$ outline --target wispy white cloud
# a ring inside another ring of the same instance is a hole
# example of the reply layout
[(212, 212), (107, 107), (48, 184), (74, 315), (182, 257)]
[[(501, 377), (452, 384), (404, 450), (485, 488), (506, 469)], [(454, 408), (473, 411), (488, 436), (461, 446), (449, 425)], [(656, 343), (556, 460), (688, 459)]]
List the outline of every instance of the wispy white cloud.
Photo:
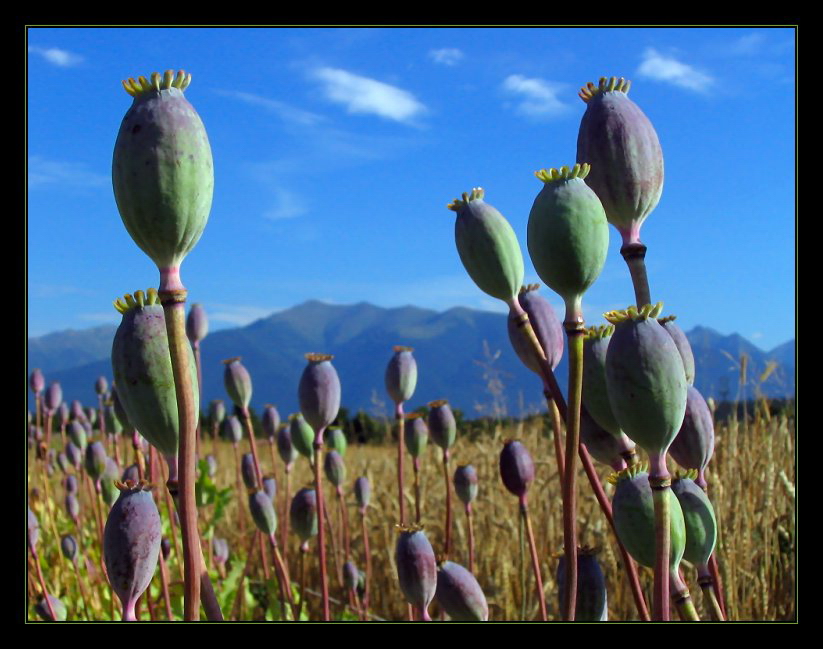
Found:
[(269, 220), (275, 221), (296, 218), (306, 213), (308, 209), (303, 200), (296, 194), (290, 191), (280, 187), (271, 188), (274, 194), (275, 205), (264, 212), (264, 217)]
[(465, 56), (463, 52), (456, 48), (442, 48), (440, 49), (434, 49), (429, 51), (428, 55), (434, 62), (449, 66), (453, 66), (460, 62)]
[(110, 175), (99, 174), (88, 170), (84, 164), (73, 162), (50, 160), (38, 155), (31, 155), (28, 160), (28, 180), (29, 188), (33, 189), (51, 186), (63, 187), (67, 186), (88, 188), (105, 186), (111, 182)]
[(643, 60), (637, 71), (638, 75), (646, 78), (672, 84), (690, 90), (701, 93), (708, 91), (715, 83), (712, 77), (672, 57), (663, 55), (653, 48), (647, 48), (643, 55)]
[(237, 326), (245, 326), (255, 321), (266, 317), (275, 312), (282, 310), (282, 307), (262, 307), (254, 305), (236, 305), (213, 303), (208, 305), (210, 321), (227, 323)]
[(83, 57), (77, 54), (64, 50), (56, 48), (47, 48), (29, 45), (28, 52), (38, 55), (48, 62), (59, 67), (73, 67), (78, 65), (84, 61)]
[(516, 112), (531, 118), (545, 118), (558, 116), (567, 110), (568, 106), (559, 100), (558, 95), (564, 89), (562, 85), (537, 78), (528, 78), (519, 74), (514, 74), (507, 77), (503, 82), (503, 88), (508, 94), (519, 97), (519, 102), (516, 107)]
[(314, 126), (325, 120), (323, 116), (290, 105), (281, 101), (264, 97), (250, 93), (240, 91), (218, 90), (217, 93), (221, 95), (236, 99), (248, 104), (262, 107), (268, 111), (272, 112), (285, 121), (304, 126)]
[(407, 124), (414, 124), (417, 119), (427, 112), (427, 108), (420, 102), (410, 92), (376, 80), (351, 73), (345, 70), (327, 67), (321, 67), (312, 71), (311, 76), (323, 84), (323, 90), (327, 100), (344, 105), (350, 114), (373, 114), (385, 119)]
[(749, 339), (753, 341), (761, 339), (765, 336), (762, 332), (755, 332), (749, 335)]
[(108, 311), (79, 313), (76, 317), (77, 319), (82, 321), (100, 324), (118, 324), (122, 319), (119, 313), (116, 312), (114, 308), (113, 308)]
[(756, 53), (766, 41), (765, 37), (762, 33), (754, 32), (753, 33), (743, 36), (733, 41), (729, 47), (729, 52), (738, 55), (750, 55)]

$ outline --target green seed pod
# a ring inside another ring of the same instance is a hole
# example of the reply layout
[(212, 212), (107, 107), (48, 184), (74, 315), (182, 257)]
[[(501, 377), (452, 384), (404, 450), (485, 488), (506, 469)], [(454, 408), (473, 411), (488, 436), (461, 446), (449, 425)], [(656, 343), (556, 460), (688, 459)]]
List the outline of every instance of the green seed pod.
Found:
[(671, 488), (680, 504), (683, 513), (686, 531), (686, 543), (684, 553), (684, 558), (696, 566), (706, 565), (715, 547), (717, 536), (717, 524), (714, 511), (706, 493), (694, 480), (697, 474), (697, 470), (690, 470), (684, 477), (673, 480)]
[(385, 374), (385, 385), (389, 395), (395, 403), (402, 403), (409, 400), (413, 394), (417, 383), (417, 367), (416, 362), (412, 354), (414, 348), (402, 346), (393, 346), (394, 354), (387, 367)]
[(198, 241), (205, 227), (212, 204), (214, 177), (212, 153), (202, 120), (183, 94), (192, 79), (181, 70), (175, 78), (172, 70), (167, 70), (163, 76), (156, 72), (151, 75), (151, 81), (141, 77), (123, 82), (125, 89), (135, 100), (123, 119), (114, 148), (112, 174), (115, 199), (125, 227), (135, 242), (155, 263), (159, 269), (177, 268)]
[[(179, 436), (179, 425), (176, 393), (163, 308), (157, 301), (157, 290), (150, 288), (144, 298), (143, 291), (136, 291), (133, 298), (129, 293), (124, 297), (125, 303), (119, 299), (113, 303), (123, 317), (114, 338), (112, 349), (112, 366), (119, 399), (131, 423), (145, 439), (165, 456), (176, 456)], [(196, 366), (193, 353), (188, 347), (189, 367), (193, 389), (194, 411), (199, 413), (199, 395)]]
[(613, 413), (609, 400), (605, 373), (606, 355), (609, 343), (615, 327), (610, 325), (588, 328), (584, 336), (583, 355), (582, 403), (594, 421), (611, 434), (618, 438), (622, 433), (620, 427)]
[(462, 263), (475, 284), (484, 292), (507, 303), (515, 300), (524, 277), (524, 261), (517, 238), (510, 224), (499, 211), (484, 201), (484, 189), (476, 188), (469, 193), (462, 194), (462, 200), (456, 199), (446, 207), (458, 214), (455, 224), (455, 240)]
[(606, 259), (609, 241), (608, 223), (605, 212), (597, 196), (584, 181), (590, 169), (588, 164), (577, 164), (571, 169), (564, 167), (538, 171), (535, 175), (545, 184), (537, 196), (530, 211), (527, 235), (529, 253), (537, 273), (546, 284), (563, 298), (566, 304), (567, 316), (580, 317), (582, 296), (600, 274)]
[(241, 357), (235, 357), (222, 361), (225, 365), (224, 376), (224, 383), (226, 391), (233, 402), (239, 408), (248, 408), (252, 394), (252, 384), (250, 375), (246, 368), (240, 363)]
[(314, 453), (313, 444), (315, 435), (313, 429), (304, 418), (302, 413), (298, 413), (290, 415), (289, 427), (289, 431), (294, 448), (302, 455), (312, 461)]
[(253, 519), (258, 529), (265, 535), (269, 537), (276, 533), (277, 525), (277, 516), (271, 499), (265, 491), (259, 490), (249, 493), (248, 499), (250, 511)]
[(658, 137), (650, 121), (642, 111), (628, 96), (631, 83), (621, 78), (612, 77), (608, 79), (602, 77), (597, 88), (591, 81), (579, 94), (587, 106), (579, 128), (577, 147), (577, 161), (591, 163), (592, 171), (586, 181), (601, 200), (609, 221), (616, 227), (623, 237), (623, 244), (639, 242), (639, 233), (641, 225), (660, 200), (664, 175), (663, 157)]
[[(640, 564), (652, 568), (654, 567), (656, 539), (653, 496), (649, 481), (649, 476), (644, 466), (636, 465), (609, 477), (609, 481), (616, 486), (612, 503), (615, 527), (619, 538), (631, 556)], [(686, 531), (683, 513), (677, 498), (669, 488), (663, 491), (668, 499), (670, 516), (670, 572), (676, 574), (685, 549), (686, 541)]]
[(628, 464), (634, 463), (634, 459), (636, 455), (635, 444), (623, 433), (616, 437), (598, 425), (583, 406), (581, 410), (580, 431), (580, 443), (586, 446), (587, 450), (596, 461), (609, 465), (615, 472), (626, 468)]
[(609, 345), (606, 358), (606, 378), (612, 410), (622, 430), (651, 456), (655, 454), (664, 455), (677, 434), (682, 424), (686, 408), (687, 392), (686, 376), (681, 357), (671, 337), (655, 319), (662, 308), (662, 302), (655, 306), (646, 305), (639, 311), (633, 306), (624, 311), (611, 311), (603, 316), (616, 327)]
[(331, 426), (325, 430), (325, 439), (326, 447), (337, 451), (341, 457), (345, 455), (347, 448), (347, 442), (345, 434), (340, 426), (331, 427)]
[(404, 427), (404, 442), (407, 450), (412, 457), (417, 458), (423, 454), (427, 445), (429, 434), (428, 428), (424, 419), (421, 413), (410, 413), (406, 418), (406, 424)]
[(455, 418), (447, 400), (436, 400), (428, 404), (429, 410), (427, 421), (432, 440), (441, 448), (445, 451), (449, 450), (456, 440), (457, 428)]
[(324, 462), (324, 468), (325, 474), (329, 482), (335, 487), (341, 487), (345, 480), (346, 471), (345, 470), (345, 464), (341, 455), (335, 450), (331, 450), (325, 455)]

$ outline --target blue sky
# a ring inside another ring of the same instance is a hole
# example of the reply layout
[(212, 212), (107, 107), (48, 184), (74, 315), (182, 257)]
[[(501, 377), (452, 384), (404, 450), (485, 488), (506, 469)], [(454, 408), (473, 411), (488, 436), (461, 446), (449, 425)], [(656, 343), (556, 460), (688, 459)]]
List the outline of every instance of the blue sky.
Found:
[[(663, 149), (666, 175), (662, 199), (642, 228), (652, 294), (686, 331), (699, 323), (725, 334), (737, 332), (767, 351), (795, 336), (795, 31), (789, 28), (743, 28), (462, 28), (186, 28), (31, 28), (28, 32), (28, 335), (120, 322), (111, 301), (122, 294), (158, 285), (158, 270), (130, 239), (116, 210), (110, 178), (112, 152), (121, 119), (132, 103), (120, 81), (172, 68), (193, 73), (186, 95), (206, 124), (215, 162), (215, 193), (209, 224), (180, 271), (191, 301), (204, 304), (212, 330), (239, 326), (309, 299), (345, 304), (366, 301), (385, 307), (412, 304), (441, 311), (457, 305), (504, 312), (505, 306), (477, 289), (462, 267), (454, 243), (454, 215), (445, 205), (478, 185), (514, 226), (526, 259), (526, 283), (540, 282), (527, 256), (526, 227), (530, 207), (541, 186), (533, 171), (575, 163), (577, 131), (586, 105), (576, 96), (580, 87), (605, 75), (632, 79), (630, 96), (654, 123)], [(604, 272), (583, 299), (587, 324), (603, 324), (602, 312), (631, 304), (634, 295), (614, 228)], [(562, 312), (562, 301), (545, 287), (540, 291)]]

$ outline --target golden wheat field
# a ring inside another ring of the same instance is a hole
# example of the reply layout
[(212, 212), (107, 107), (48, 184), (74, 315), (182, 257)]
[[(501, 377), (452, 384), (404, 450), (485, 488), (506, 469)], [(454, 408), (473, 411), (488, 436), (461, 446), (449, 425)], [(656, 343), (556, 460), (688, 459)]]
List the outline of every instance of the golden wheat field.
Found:
[[(796, 618), (795, 487), (795, 427), (792, 415), (758, 416), (754, 420), (717, 422), (715, 454), (708, 467), (709, 495), (718, 518), (719, 540), (717, 551), (729, 620), (788, 621)], [(562, 508), (550, 426), (546, 417), (534, 417), (509, 426), (482, 421), (464, 423), (448, 462), (450, 475), (459, 464), (473, 464), (479, 476), (479, 494), (473, 505), (477, 580), (487, 595), (490, 621), (537, 620), (540, 613), (527, 549), (521, 554), (517, 499), (502, 487), (497, 462), (505, 439), (519, 438), (534, 457), (537, 472), (528, 496), (550, 620), (560, 620), (556, 569), (563, 543)], [(39, 556), (46, 585), (66, 604), (68, 621), (120, 619), (119, 603), (115, 605), (101, 568), (100, 552), (90, 489), (80, 488), (81, 534), (64, 510), (63, 474), (56, 469), (46, 483), (32, 452), (29, 458), (29, 503), (40, 522)], [(207, 539), (211, 522), (214, 536), (227, 539), (231, 554), (225, 567), (217, 571), (205, 541), (212, 580), (226, 620), (276, 620), (274, 591), (262, 574), (270, 569), (270, 554), (264, 568), (247, 505), (235, 497), (237, 481), (235, 450), (229, 442), (204, 440), (205, 452), (216, 451), (218, 467), (213, 479), (215, 488), (224, 491), (226, 507), (214, 520), (215, 504), (201, 506), (201, 534)], [(371, 620), (407, 620), (408, 610), (399, 588), (393, 560), (398, 518), (396, 471), (396, 446), (350, 445), (346, 453), (345, 499), (351, 536), (351, 558), (362, 571), (364, 566), (361, 519), (351, 487), (357, 477), (366, 475), (372, 484), (372, 496), (366, 517), (372, 564), (369, 616)], [(578, 471), (579, 544), (595, 547), (607, 582), (609, 621), (639, 620), (610, 529), (592, 493), (583, 470)], [(168, 560), (157, 571), (150, 587), (150, 603), (143, 597), (138, 607), (139, 620), (168, 620), (162, 581), (166, 581), (172, 615), (181, 620), (182, 594), (179, 530), (170, 526), (167, 490), (158, 488), (153, 491), (164, 522), (165, 535), (174, 538)], [(441, 553), (444, 540), (445, 491), (441, 449), (430, 444), (420, 462), (421, 523), (436, 552)], [(341, 519), (333, 489), (329, 488), (326, 499), (331, 526), (328, 555), (333, 618), (354, 620), (339, 574), (342, 564)], [(304, 616), (314, 621), (321, 617), (316, 553), (313, 543), (306, 558), (306, 586)], [(257, 442), (265, 474), (277, 477), (276, 504), (281, 527), (286, 485), (283, 465), (263, 439)], [(463, 504), (453, 495), (452, 561), (467, 565), (467, 527)], [(299, 456), (290, 478), (290, 494), (313, 482), (308, 460)], [(60, 553), (59, 537), (69, 533), (79, 536), (80, 557), (76, 570)], [(693, 568), (685, 561), (680, 568), (703, 620), (702, 596)], [(291, 533), (285, 551), (293, 581), (299, 573), (299, 540)], [(29, 555), (28, 619), (37, 620), (32, 607), (39, 593), (35, 567)], [(412, 464), (406, 459), (405, 490), (407, 513), (415, 515)], [(651, 602), (652, 570), (639, 567), (647, 602)], [(601, 480), (610, 496), (609, 467), (597, 465)], [(431, 607), (432, 619), (441, 619), (435, 602)], [(123, 457), (131, 460), (132, 450), (123, 446)], [(245, 440), (237, 450), (247, 452)], [(670, 459), (670, 471), (678, 470)]]

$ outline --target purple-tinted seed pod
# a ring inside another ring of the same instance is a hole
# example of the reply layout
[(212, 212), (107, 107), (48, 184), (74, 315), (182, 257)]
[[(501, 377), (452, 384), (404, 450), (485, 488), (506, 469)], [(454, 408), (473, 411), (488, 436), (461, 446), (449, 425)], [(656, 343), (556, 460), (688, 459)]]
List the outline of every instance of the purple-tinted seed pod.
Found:
[(104, 416), (106, 427), (106, 433), (110, 435), (120, 435), (123, 431), (123, 426), (120, 420), (116, 415), (112, 402), (110, 400), (109, 404), (104, 407)]
[(655, 319), (662, 308), (662, 302), (655, 305), (645, 305), (639, 311), (633, 306), (624, 311), (613, 311), (603, 315), (615, 326), (606, 357), (606, 376), (609, 399), (614, 414), (622, 430), (651, 456), (663, 456), (681, 428), (686, 408), (687, 388), (682, 359), (672, 338)]
[(347, 561), (343, 567), (343, 578), (345, 586), (348, 590), (354, 590), (358, 584), (360, 576), (360, 572), (355, 564), (351, 561)]
[(330, 450), (325, 454), (324, 461), (324, 468), (325, 474), (329, 482), (336, 487), (340, 487), (345, 480), (345, 466), (343, 458), (336, 450)]
[[(76, 442), (69, 440), (66, 445), (65, 452), (70, 463), (75, 469), (79, 469), (81, 465), (83, 454), (79, 447), (74, 443)], [(85, 438), (85, 431), (83, 431), (83, 435)]]
[(225, 418), (226, 414), (225, 405), (223, 400), (212, 400), (210, 403), (208, 416), (212, 426), (215, 424), (221, 424)]
[(224, 439), (233, 443), (233, 444), (237, 444), (242, 440), (243, 434), (243, 428), (239, 419), (234, 415), (228, 415), (223, 421), (221, 428), (221, 435)]
[(228, 560), (229, 554), (229, 548), (227, 540), (223, 538), (219, 538), (215, 537), (213, 540), (213, 557), (216, 563), (223, 564)]
[(300, 412), (290, 416), (289, 433), (291, 442), (296, 450), (305, 457), (312, 460), (314, 451), (313, 452), (314, 433), (311, 427)]
[(331, 363), (332, 355), (310, 353), (305, 356), (308, 363), (301, 376), (298, 389), (300, 409), (305, 419), (316, 433), (331, 424), (337, 417), (341, 401), (341, 386), (339, 378), (335, 369)]
[(264, 409), (261, 419), (261, 424), (264, 432), (269, 440), (273, 440), (275, 438), (277, 431), (280, 426), (280, 417), (276, 407), (270, 404), (267, 404)]
[(268, 496), (274, 503), (275, 499), (277, 490), (277, 485), (275, 477), (271, 476), (263, 477), (263, 489)]
[(67, 455), (66, 455), (65, 451), (62, 451), (57, 454), (57, 463), (63, 473), (67, 475), (68, 470), (71, 465)]
[(30, 388), (36, 395), (43, 391), (45, 387), (45, 380), (44, 376), (42, 372), (38, 367), (31, 372), (29, 380), (29, 384)]
[(390, 360), (385, 372), (385, 385), (390, 398), (397, 404), (402, 403), (409, 400), (413, 394), (417, 383), (417, 367), (416, 362), (412, 354), (414, 348), (403, 346), (393, 346), (394, 354)]
[[(562, 326), (554, 310), (549, 302), (537, 292), (540, 284), (532, 284), (521, 287), (518, 297), (519, 304), (527, 314), (532, 327), (552, 369), (556, 369), (562, 357), (564, 346), (564, 334)], [(507, 325), (510, 342), (521, 361), (527, 368), (542, 376), (540, 366), (532, 350), (531, 346), (523, 335), (516, 323), (516, 316), (510, 312), (507, 321)]]
[[(642, 465), (636, 465), (611, 476), (609, 480), (615, 487), (612, 505), (615, 528), (621, 542), (632, 557), (640, 564), (652, 568), (654, 567), (656, 539), (653, 496), (649, 481), (649, 474)], [(670, 488), (662, 491), (668, 499), (670, 528), (670, 571), (676, 571), (683, 556), (686, 540), (685, 522), (678, 500)]]
[(95, 392), (99, 395), (105, 395), (108, 390), (108, 382), (105, 376), (99, 376), (95, 383)]
[(703, 473), (713, 454), (715, 437), (713, 417), (707, 403), (700, 393), (692, 384), (687, 387), (687, 398), (686, 409), (682, 425), (677, 435), (669, 448), (669, 454), (680, 466), (686, 469), (694, 469), (698, 471), (696, 482), (703, 488), (707, 484)]
[(156, 569), (160, 551), (162, 530), (161, 521), (156, 505), (146, 482), (136, 484), (130, 483), (118, 483), (120, 494), (110, 511), (105, 525), (103, 551), (110, 584), (123, 604), (123, 620), (135, 620), (134, 607), (137, 600), (147, 588)]
[(217, 472), (218, 464), (217, 460), (213, 454), (209, 454), (205, 457), (208, 467), (208, 474), (210, 478), (213, 478)]
[(56, 618), (52, 618), (48, 605), (43, 597), (40, 598), (34, 609), (38, 616), (45, 621), (65, 621), (67, 618), (67, 609), (60, 599), (51, 595), (47, 595), (52, 609)]
[[(76, 419), (70, 422), (68, 430), (69, 437), (74, 447), (80, 451), (82, 451), (86, 448), (87, 442), (87, 433), (86, 429), (81, 422)], [(69, 450), (67, 445), (66, 451), (70, 458)]]
[(677, 347), (683, 361), (687, 382), (690, 386), (694, 384), (695, 376), (695, 362), (693, 352), (690, 344), (685, 334), (682, 330), (674, 321), (676, 318), (674, 314), (657, 320), (671, 336)]
[[(575, 616), (575, 621), (589, 622), (608, 621), (607, 593), (605, 577), (596, 557), (595, 550), (591, 548), (583, 547), (577, 550), (577, 590)], [(560, 555), (557, 569), (558, 597), (558, 606), (562, 609), (562, 603), (566, 580), (566, 560), (565, 555)]]
[(696, 471), (690, 470), (685, 477), (679, 478), (672, 481), (671, 488), (677, 498), (683, 514), (686, 532), (686, 541), (683, 558), (696, 566), (706, 566), (717, 542), (717, 523), (713, 507), (705, 491), (695, 483)]
[(73, 535), (68, 534), (61, 537), (61, 550), (64, 557), (70, 561), (74, 561), (77, 555), (78, 549), (78, 545)]
[(412, 413), (406, 416), (406, 424), (404, 427), (404, 442), (407, 450), (412, 457), (417, 458), (421, 456), (426, 448), (429, 436), (429, 431), (425, 420), (421, 413)]
[(139, 466), (136, 464), (132, 464), (126, 468), (123, 472), (121, 477), (121, 481), (125, 483), (130, 480), (135, 483), (139, 482), (140, 477)]
[(248, 408), (252, 394), (252, 384), (251, 377), (248, 371), (241, 363), (241, 357), (234, 357), (223, 361), (225, 366), (224, 373), (224, 384), (226, 391), (237, 408)]
[(447, 399), (433, 401), (428, 404), (429, 410), (427, 422), (431, 438), (438, 446), (444, 450), (448, 450), (454, 443), (456, 439), (457, 427), (454, 415), (447, 401)]
[(267, 493), (261, 490), (258, 490), (253, 493), (250, 493), (248, 497), (250, 512), (257, 527), (264, 534), (269, 537), (275, 533), (277, 528), (277, 517), (272, 500)]
[(167, 538), (161, 538), (161, 551), (164, 561), (168, 560), (172, 547), (171, 541)]
[(361, 511), (364, 513), (370, 502), (371, 490), (368, 478), (363, 476), (357, 478), (354, 484), (354, 492), (356, 500)]
[(76, 476), (73, 474), (68, 474), (65, 479), (65, 489), (67, 493), (73, 493), (77, 494), (79, 489), (79, 485)]
[(629, 459), (636, 455), (635, 444), (623, 433), (616, 437), (604, 429), (592, 418), (585, 407), (581, 409), (580, 422), (580, 443), (585, 445), (587, 450), (595, 460), (609, 466), (617, 472), (627, 467)]
[(39, 537), (39, 522), (36, 516), (29, 507), (28, 509), (27, 530), (27, 540), (29, 544), (36, 547)]
[(67, 513), (73, 520), (78, 518), (80, 513), (80, 504), (77, 492), (70, 492), (66, 494), (64, 502), (65, 508)]
[(437, 571), (436, 560), (433, 549), (421, 526), (406, 527), (398, 526), (399, 532), (395, 552), (395, 562), (397, 569), (400, 588), (407, 602), (418, 610), (426, 611), (436, 592), (437, 584)]
[(586, 181), (600, 198), (609, 220), (622, 235), (624, 245), (639, 242), (640, 226), (659, 202), (662, 192), (664, 169), (662, 151), (658, 137), (650, 121), (639, 107), (627, 96), (631, 83), (615, 76), (607, 80), (604, 76), (597, 87), (591, 82), (578, 93), (587, 106), (579, 128), (577, 147), (577, 161), (591, 163), (592, 171)]
[(439, 603), (452, 620), (470, 622), (487, 621), (489, 613), (486, 598), (475, 576), (461, 565), (450, 561), (444, 561), (438, 566), (437, 573), (436, 598)]
[(253, 454), (249, 452), (244, 454), (241, 459), (241, 475), (244, 483), (247, 489), (258, 489), (257, 478)]
[(95, 481), (101, 477), (106, 468), (106, 463), (108, 458), (104, 446), (100, 441), (91, 443), (87, 446), (85, 456), (85, 468), (90, 477)]
[(190, 308), (186, 321), (186, 333), (189, 340), (192, 344), (198, 343), (204, 339), (208, 332), (208, 320), (203, 306), (199, 303), (193, 303)]
[(106, 467), (100, 478), (101, 491), (104, 502), (111, 507), (118, 497), (119, 493), (116, 484), (120, 476), (120, 470), (114, 458), (107, 458)]
[(289, 513), (291, 526), (302, 542), (305, 542), (318, 533), (317, 504), (316, 493), (314, 489), (304, 488), (297, 492), (292, 500)]
[(500, 455), (499, 464), (500, 475), (505, 487), (513, 494), (520, 498), (524, 496), (535, 477), (535, 468), (531, 456), (524, 445), (519, 440), (506, 440)]
[(485, 191), (481, 188), (475, 188), (469, 193), (462, 193), (462, 199), (456, 199), (446, 207), (456, 213), (455, 228), (455, 241), (461, 261), (472, 280), (483, 292), (508, 303), (515, 299), (524, 277), (524, 261), (517, 237), (509, 222), (496, 208), (484, 201)]
[(98, 412), (96, 408), (90, 406), (85, 409), (86, 417), (86, 421), (89, 426), (87, 429), (90, 433), (93, 428), (98, 422)]
[(54, 414), (63, 402), (62, 388), (59, 382), (53, 381), (49, 386), (44, 395), (43, 404), (48, 412)]
[[(164, 456), (176, 455), (179, 441), (179, 423), (176, 391), (163, 305), (159, 304), (157, 290), (150, 288), (145, 295), (137, 290), (133, 297), (129, 294), (115, 301), (115, 308), (123, 315), (112, 345), (112, 366), (119, 399), (132, 426)], [(195, 412), (199, 412), (199, 394), (196, 363), (191, 348), (186, 346)]]
[(329, 426), (325, 432), (325, 439), (326, 447), (337, 451), (341, 456), (345, 456), (348, 443), (344, 432), (340, 426)]
[(155, 263), (159, 269), (177, 269), (202, 235), (212, 204), (214, 177), (212, 153), (203, 122), (184, 94), (192, 76), (179, 69), (176, 77), (171, 69), (162, 74), (154, 72), (148, 81), (145, 77), (123, 81), (124, 88), (134, 99), (121, 124), (114, 149), (112, 167), (112, 178), (115, 198), (123, 223), (134, 241)]
[(285, 425), (278, 430), (276, 442), (279, 455), (286, 466), (289, 467), (294, 463), (299, 453), (292, 443), (291, 435), (289, 426)]
[(478, 478), (476, 470), (471, 464), (458, 466), (454, 474), (453, 481), (456, 493), (464, 505), (468, 505), (476, 499), (478, 491)]
[(64, 400), (59, 407), (60, 426), (63, 427), (67, 426), (70, 420), (70, 409), (67, 403)]
[(583, 341), (583, 359), (582, 404), (597, 424), (615, 437), (619, 437), (622, 433), (620, 426), (614, 414), (609, 400), (606, 376), (606, 357), (610, 341), (614, 331), (614, 325), (603, 325), (586, 328)]
[(71, 420), (86, 421), (86, 414), (80, 401), (78, 400), (74, 400), (71, 405), (70, 412)]

